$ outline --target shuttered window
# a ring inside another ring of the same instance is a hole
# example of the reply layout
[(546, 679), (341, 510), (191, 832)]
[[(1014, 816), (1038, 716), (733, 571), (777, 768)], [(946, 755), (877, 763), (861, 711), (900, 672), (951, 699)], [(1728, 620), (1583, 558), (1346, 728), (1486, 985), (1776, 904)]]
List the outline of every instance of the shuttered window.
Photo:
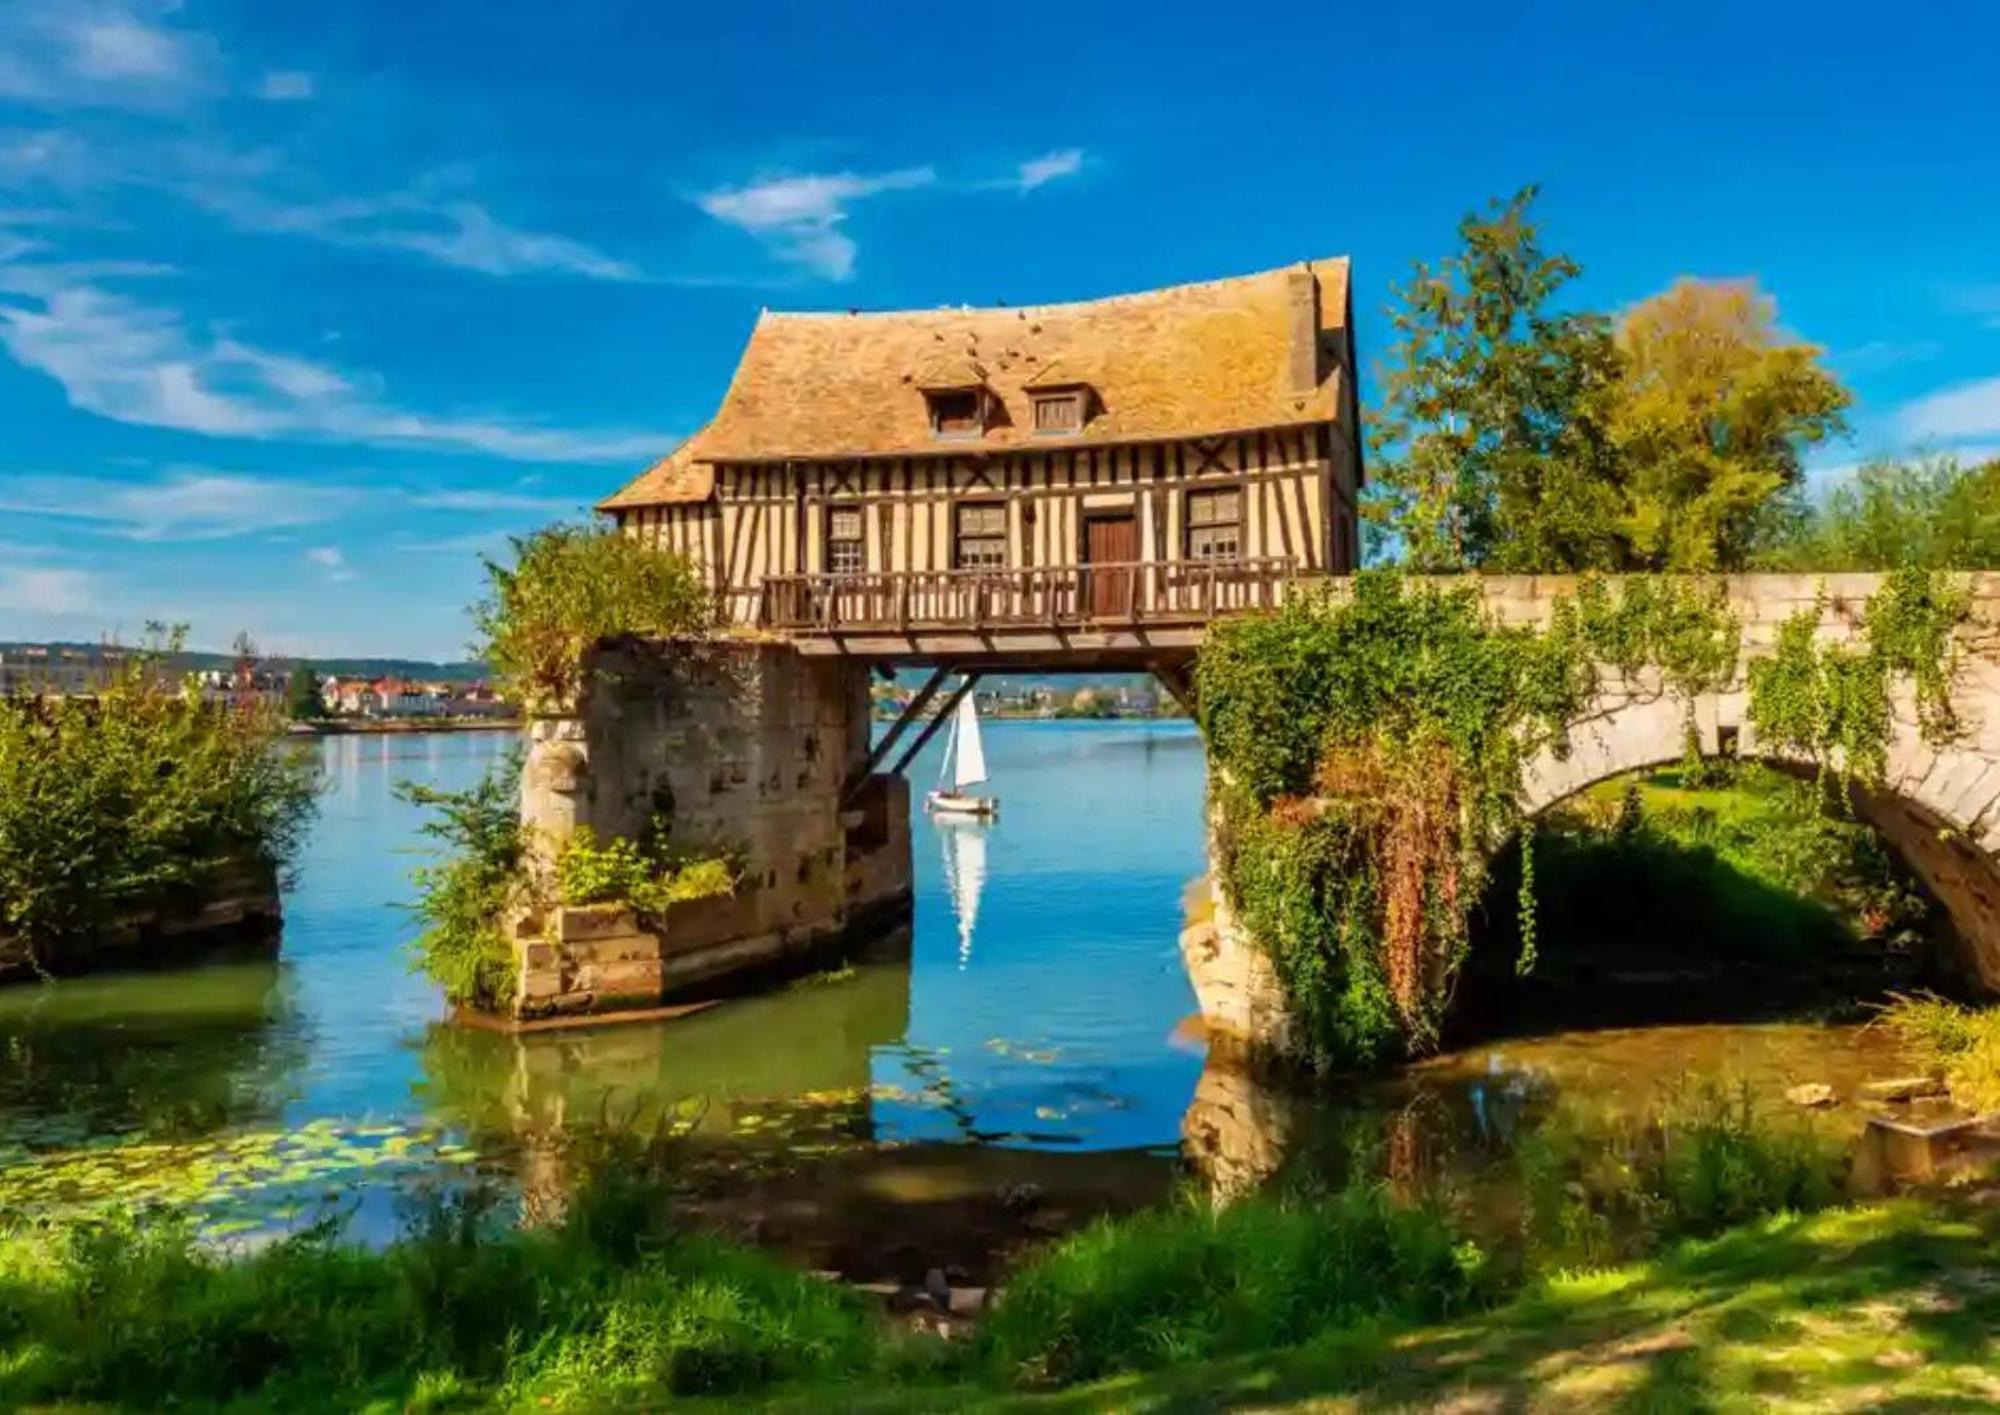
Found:
[(1241, 555), (1241, 491), (1235, 487), (1190, 491), (1187, 495), (1187, 554), (1190, 559), (1234, 559)]
[(1082, 396), (1077, 391), (1034, 395), (1032, 406), (1035, 432), (1039, 434), (1063, 434), (1077, 432), (1081, 426)]
[(828, 511), (826, 564), (829, 572), (839, 574), (858, 573), (866, 570), (866, 559), (862, 512), (857, 508), (836, 508)]
[(1004, 503), (961, 503), (956, 507), (955, 564), (960, 569), (1004, 568), (1007, 562), (1006, 509)]

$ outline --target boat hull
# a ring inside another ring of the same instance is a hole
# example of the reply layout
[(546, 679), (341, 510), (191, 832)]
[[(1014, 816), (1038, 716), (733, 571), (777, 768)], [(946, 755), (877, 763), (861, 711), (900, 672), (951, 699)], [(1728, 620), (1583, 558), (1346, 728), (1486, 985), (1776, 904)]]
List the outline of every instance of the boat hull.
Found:
[(925, 799), (926, 809), (933, 814), (985, 818), (997, 816), (998, 798), (963, 794), (939, 790), (930, 792)]

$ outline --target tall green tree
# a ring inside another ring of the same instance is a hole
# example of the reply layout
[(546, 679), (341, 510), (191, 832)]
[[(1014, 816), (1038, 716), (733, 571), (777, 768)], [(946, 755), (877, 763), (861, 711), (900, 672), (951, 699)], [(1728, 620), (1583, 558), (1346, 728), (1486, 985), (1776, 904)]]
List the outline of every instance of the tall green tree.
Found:
[(320, 680), (310, 664), (298, 663), (287, 678), (286, 715), (295, 720), (315, 719), (326, 715)]
[(1904, 463), (1872, 461), (1830, 489), (1820, 501), (1798, 504), (1791, 514), (1767, 524), (1752, 563), (1764, 568), (1806, 571), (1885, 570), (1907, 567), (1941, 570), (2000, 569), (2000, 459), (1969, 467), (1947, 456)]
[(1624, 502), (1617, 524), (1635, 567), (1684, 571), (1740, 568), (1748, 561), (1763, 520), (1801, 483), (1803, 451), (1843, 431), (1850, 394), (1819, 362), (1821, 349), (1785, 336), (1777, 327), (1775, 303), (1749, 282), (1683, 280), (1627, 312), (1616, 331), (1620, 375), (1605, 419), (1617, 454)]
[(1623, 556), (1616, 528), (1620, 507), (1612, 451), (1602, 418), (1619, 365), (1609, 321), (1593, 312), (1555, 312), (1551, 302), (1581, 270), (1574, 259), (1545, 250), (1530, 212), (1537, 190), (1531, 186), (1460, 221), (1460, 250), (1434, 266), (1418, 262), (1391, 315), (1397, 335), (1382, 377), (1383, 396), (1372, 420), (1373, 494), (1367, 509), (1373, 542), (1419, 571), (1577, 569), (1616, 566)]

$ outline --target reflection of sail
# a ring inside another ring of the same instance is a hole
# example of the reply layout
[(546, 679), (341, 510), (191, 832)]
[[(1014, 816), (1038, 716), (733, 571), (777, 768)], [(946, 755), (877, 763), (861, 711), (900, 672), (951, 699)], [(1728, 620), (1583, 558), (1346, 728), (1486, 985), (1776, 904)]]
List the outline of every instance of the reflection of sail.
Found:
[(986, 840), (983, 826), (970, 823), (941, 823), (938, 827), (943, 843), (945, 873), (959, 930), (959, 959), (961, 968), (969, 963), (978, 907), (986, 872)]
[(960, 789), (983, 782), (988, 778), (978, 717), (973, 695), (967, 694), (960, 702), (957, 712), (955, 741), (957, 749), (956, 760), (955, 785)]

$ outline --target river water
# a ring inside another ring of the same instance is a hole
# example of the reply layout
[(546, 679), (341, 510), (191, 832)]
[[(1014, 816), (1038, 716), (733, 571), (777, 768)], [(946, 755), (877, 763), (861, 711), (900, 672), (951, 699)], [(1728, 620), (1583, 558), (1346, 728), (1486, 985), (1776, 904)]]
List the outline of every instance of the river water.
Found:
[(1177, 942), (1187, 884), (1202, 868), (1203, 751), (1186, 723), (994, 722), (986, 743), (1002, 814), (992, 826), (941, 827), (919, 813), (913, 828), (916, 904), (912, 931), (846, 972), (679, 1019), (516, 1037), (450, 1025), (435, 987), (407, 969), (409, 871), (421, 862), (420, 813), (394, 795), (400, 780), (456, 789), (477, 780), (510, 746), (503, 734), (352, 736), (321, 740), (326, 787), (319, 820), (290, 887), (279, 960), (76, 980), (0, 992), (0, 1208), (170, 1201), (197, 1206), (221, 1232), (281, 1229), (336, 1205), (361, 1229), (386, 1229), (410, 1187), (475, 1175), (514, 1186), (531, 1206), (564, 1182), (562, 1140), (585, 1129), (685, 1134), (699, 1204), (725, 1223), (859, 1273), (875, 1254), (952, 1253), (969, 1265), (1020, 1236), (1165, 1195), (1186, 1173), (1182, 1145), (1213, 1181), (1241, 1185), (1303, 1163), (1327, 1171), (1356, 1163), (1355, 1131), (1421, 1124), (1428, 1147), (1473, 1160), (1502, 1151), (1560, 1094), (1642, 1113), (1657, 1085), (1683, 1072), (1735, 1077), (1767, 1096), (1802, 1078), (1846, 1087), (1894, 1068), (1879, 1037), (1853, 1028), (1794, 1024), (1578, 1032), (1484, 1045), (1368, 1081), (1328, 1081), (1313, 1093), (1279, 1092), (1206, 1064)]

